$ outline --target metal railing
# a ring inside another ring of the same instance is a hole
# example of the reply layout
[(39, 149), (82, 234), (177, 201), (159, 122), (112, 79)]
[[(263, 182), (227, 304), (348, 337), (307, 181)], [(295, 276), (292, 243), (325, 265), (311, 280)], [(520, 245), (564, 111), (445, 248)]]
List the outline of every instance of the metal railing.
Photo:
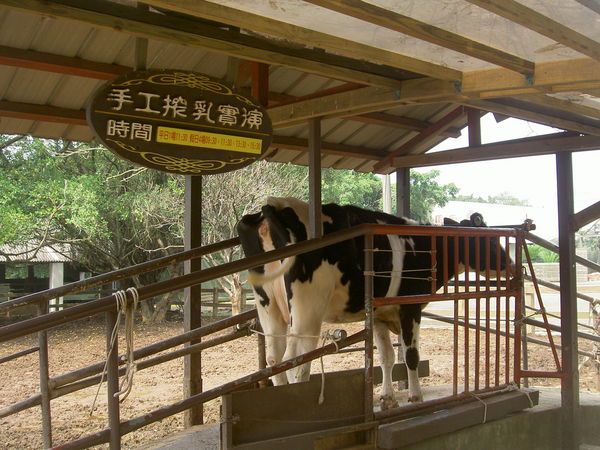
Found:
[[(448, 237), (473, 236), (482, 238), (488, 242), (492, 237), (519, 238), (520, 231), (501, 229), (481, 229), (452, 227), (361, 225), (309, 241), (305, 241), (241, 260), (183, 275), (173, 279), (138, 288), (140, 301), (271, 262), (363, 236), (366, 244), (365, 261), (365, 295), (366, 309), (365, 330), (296, 358), (256, 372), (243, 378), (123, 422), (119, 421), (119, 403), (114, 401), (114, 394), (118, 389), (118, 379), (124, 368), (118, 369), (125, 359), (114, 351), (108, 355), (109, 428), (61, 446), (61, 448), (80, 448), (110, 442), (112, 447), (118, 448), (121, 436), (154, 422), (297, 366), (360, 341), (365, 341), (365, 419), (391, 417), (393, 410), (373, 415), (373, 305), (406, 301), (406, 299), (373, 299), (372, 251), (373, 234), (394, 234), (408, 236), (431, 236), (434, 248), (439, 237), (441, 248), (447, 247)], [(117, 314), (117, 305), (113, 295), (75, 306), (65, 310), (47, 313), (47, 301), (72, 292), (159, 268), (226, 248), (237, 244), (237, 238), (224, 242), (163, 258), (109, 274), (103, 275), (1, 304), (0, 309), (5, 310), (27, 304), (39, 304), (40, 314), (36, 317), (0, 328), (0, 342), (38, 332), (40, 363), (40, 394), (0, 410), (0, 418), (37, 405), (42, 406), (44, 443), (47, 448), (52, 446), (50, 399), (99, 383), (104, 361), (78, 370), (51, 378), (48, 376), (47, 341), (46, 331), (71, 321), (103, 313), (107, 314), (107, 333), (111, 333)], [(249, 326), (240, 326), (256, 317), (256, 310), (251, 310), (234, 317), (217, 322), (135, 351), (134, 356), (136, 360), (239, 324), (239, 329), (224, 336), (197, 344), (140, 362), (138, 366), (139, 370), (237, 338), (248, 334)], [(506, 298), (507, 306), (510, 295), (520, 299), (516, 286), (509, 283), (492, 285), (473, 280), (473, 285), (460, 292), (450, 293), (447, 288), (448, 280), (457, 275), (444, 272), (442, 267), (444, 292), (438, 295), (432, 282), (432, 293), (414, 297), (408, 301), (420, 303), (452, 298), (457, 306), (460, 299)], [(433, 403), (451, 402), (469, 393), (469, 364), (466, 363), (463, 392), (447, 398), (438, 400)], [(497, 380), (493, 384), (487, 383), (481, 390), (478, 382), (473, 383), (477, 392), (501, 389), (504, 385)], [(458, 384), (458, 370), (455, 362), (454, 386)], [(415, 409), (432, 406), (429, 401), (422, 405), (409, 407)], [(518, 382), (518, 364), (514, 364), (515, 378)], [(477, 333), (486, 329), (478, 323), (476, 327)], [(465, 348), (468, 356), (470, 346), (466, 337)], [(517, 344), (515, 350), (515, 362), (519, 357)], [(432, 271), (436, 269), (432, 256)], [(480, 376), (477, 368), (477, 381)]]

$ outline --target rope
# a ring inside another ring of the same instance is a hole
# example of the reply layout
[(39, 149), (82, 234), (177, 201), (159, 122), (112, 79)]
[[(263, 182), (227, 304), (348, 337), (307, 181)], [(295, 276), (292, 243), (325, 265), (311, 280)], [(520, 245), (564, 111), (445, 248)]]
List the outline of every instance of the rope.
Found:
[(125, 325), (126, 355), (126, 373), (122, 380), (119, 388), (119, 392), (115, 393), (113, 397), (120, 398), (120, 402), (124, 401), (130, 393), (133, 386), (133, 379), (134, 375), (137, 371), (137, 365), (134, 361), (134, 344), (133, 340), (134, 336), (134, 324), (135, 314), (139, 301), (139, 294), (136, 288), (131, 287), (126, 290), (127, 293), (131, 292), (133, 302), (128, 304), (126, 300), (126, 292), (124, 295), (125, 299), (123, 302), (125, 309)]
[(482, 424), (485, 424), (487, 421), (487, 416), (488, 406), (486, 402), (483, 399), (476, 395), (472, 393), (469, 394), (483, 404), (484, 408), (484, 412)]
[[(113, 350), (116, 344), (119, 332), (122, 313), (125, 309), (126, 343), (127, 350), (125, 358), (127, 364), (126, 373), (118, 392), (113, 395), (118, 398), (120, 395), (125, 394), (120, 400), (120, 402), (124, 401), (129, 394), (133, 384), (133, 376), (137, 370), (137, 366), (134, 362), (133, 329), (135, 311), (139, 302), (139, 294), (136, 288), (130, 286), (127, 291), (121, 290), (114, 293), (117, 309), (117, 319), (111, 333), (110, 341), (110, 345), (107, 351), (107, 357), (101, 374), (101, 378), (90, 410), (90, 416), (92, 416), (98, 399), (99, 392), (107, 374), (108, 360), (108, 356)], [(133, 299), (132, 304), (128, 306), (127, 295), (130, 291)]]
[[(322, 333), (322, 342), (321, 347), (324, 347), (329, 340), (334, 344), (336, 349), (334, 353), (339, 353), (339, 348), (337, 342), (345, 337), (345, 332), (337, 333), (333, 332), (332, 334), (331, 330), (327, 330)], [(325, 375), (323, 355), (320, 357), (321, 375), (321, 387), (318, 402), (319, 405), (322, 405), (325, 399), (324, 397), (325, 381)]]
[(522, 326), (525, 320), (529, 318), (539, 314), (543, 314), (546, 312), (545, 308), (539, 308), (530, 314), (519, 319), (516, 318), (512, 320), (515, 326)]
[[(281, 335), (266, 333), (254, 329), (250, 329), (251, 332), (267, 337), (278, 337), (313, 338), (322, 338), (321, 347), (324, 347), (330, 340), (336, 347), (335, 353), (339, 352), (338, 342), (346, 337), (346, 333), (343, 329), (341, 333), (337, 333), (337, 330), (333, 332), (329, 330), (324, 331), (321, 335), (303, 335), (292, 333)], [(321, 387), (318, 402), (319, 405), (323, 404), (324, 400), (325, 374), (323, 357), (324, 355), (320, 356), (321, 376)]]

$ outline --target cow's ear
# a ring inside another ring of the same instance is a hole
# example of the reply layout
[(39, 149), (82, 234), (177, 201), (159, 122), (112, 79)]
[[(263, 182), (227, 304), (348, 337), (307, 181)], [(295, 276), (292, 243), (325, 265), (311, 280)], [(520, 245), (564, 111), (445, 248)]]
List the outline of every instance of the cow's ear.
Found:
[(479, 227), (486, 227), (483, 217), (480, 213), (475, 213), (470, 216), (470, 219), (472, 226)]
[(447, 226), (458, 226), (459, 224), (459, 223), (450, 218), (444, 218), (444, 225)]

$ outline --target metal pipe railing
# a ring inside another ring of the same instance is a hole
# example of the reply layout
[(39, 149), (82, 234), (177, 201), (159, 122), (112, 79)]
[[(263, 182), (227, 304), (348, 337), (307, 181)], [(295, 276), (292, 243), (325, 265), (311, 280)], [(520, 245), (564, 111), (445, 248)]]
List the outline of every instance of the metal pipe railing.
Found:
[[(361, 330), (353, 335), (294, 358), (258, 371), (239, 379), (226, 383), (222, 386), (199, 393), (173, 404), (120, 423), (121, 435), (125, 435), (142, 427), (161, 420), (172, 415), (182, 412), (196, 405), (204, 403), (237, 390), (243, 389), (254, 384), (259, 381), (301, 365), (327, 354), (335, 353), (338, 349), (352, 345), (365, 339), (365, 330)], [(101, 431), (57, 447), (55, 449), (80, 449), (108, 442), (110, 434), (110, 429), (105, 429)]]
[(62, 286), (35, 293), (22, 296), (13, 300), (0, 303), (0, 312), (8, 311), (14, 308), (49, 300), (96, 287), (105, 284), (134, 276), (139, 274), (153, 271), (171, 265), (229, 248), (239, 244), (239, 238), (233, 238), (221, 242), (177, 253), (121, 269), (98, 275)]

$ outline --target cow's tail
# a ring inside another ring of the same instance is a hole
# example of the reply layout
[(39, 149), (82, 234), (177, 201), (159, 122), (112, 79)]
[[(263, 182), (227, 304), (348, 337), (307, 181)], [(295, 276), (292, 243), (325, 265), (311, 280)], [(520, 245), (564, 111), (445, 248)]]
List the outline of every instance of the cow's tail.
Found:
[(254, 271), (249, 271), (248, 276), (248, 280), (252, 285), (257, 286), (261, 286), (269, 282), (271, 282), (284, 275), (290, 270), (293, 265), (295, 261), (295, 256), (294, 256), (284, 259), (283, 263), (280, 263), (278, 268), (272, 271), (265, 273), (261, 273)]

